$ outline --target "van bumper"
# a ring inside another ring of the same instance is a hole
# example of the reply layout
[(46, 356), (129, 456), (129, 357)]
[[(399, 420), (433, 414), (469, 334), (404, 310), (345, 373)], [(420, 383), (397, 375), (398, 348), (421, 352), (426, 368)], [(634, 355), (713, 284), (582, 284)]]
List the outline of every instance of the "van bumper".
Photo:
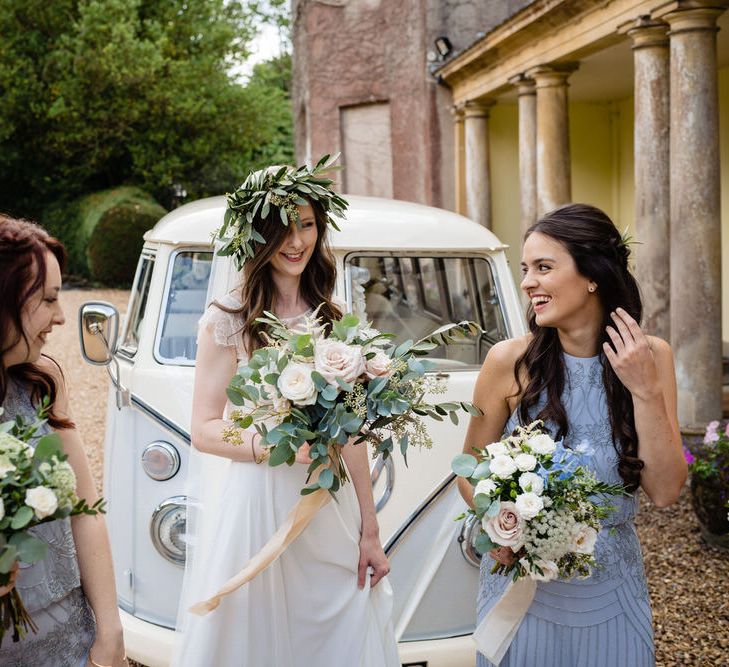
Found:
[[(171, 661), (175, 634), (173, 630), (139, 619), (119, 608), (124, 634), (126, 653), (129, 658), (148, 667), (169, 667)], [(397, 645), (401, 663), (429, 667), (473, 667), (475, 663), (476, 650), (470, 635), (466, 636), (429, 641), (403, 642)]]
[(148, 667), (168, 667), (171, 662), (175, 631), (140, 619), (119, 608), (119, 610), (124, 636), (125, 646), (127, 657)]

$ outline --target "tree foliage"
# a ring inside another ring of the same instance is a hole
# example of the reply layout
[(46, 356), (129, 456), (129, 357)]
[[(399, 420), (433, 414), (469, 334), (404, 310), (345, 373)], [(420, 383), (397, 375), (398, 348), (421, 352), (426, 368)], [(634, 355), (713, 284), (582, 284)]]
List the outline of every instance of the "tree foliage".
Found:
[(264, 67), (245, 87), (236, 82), (229, 71), (244, 61), (260, 12), (255, 3), (215, 0), (196, 2), (185, 0), (3, 0), (0, 7), (0, 99), (0, 209), (37, 217), (48, 204), (121, 184), (135, 184), (150, 192), (165, 205), (169, 204), (172, 184), (180, 183), (191, 198), (225, 192), (240, 182), (249, 168), (271, 158), (282, 159), (291, 153), (291, 115), (287, 92), (269, 72), (273, 67), (291, 68), (285, 62)]

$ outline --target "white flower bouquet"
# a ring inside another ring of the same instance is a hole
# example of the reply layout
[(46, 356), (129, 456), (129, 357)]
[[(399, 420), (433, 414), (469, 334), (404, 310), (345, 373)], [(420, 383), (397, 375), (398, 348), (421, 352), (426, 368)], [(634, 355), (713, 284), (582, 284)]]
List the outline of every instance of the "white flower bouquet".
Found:
[(227, 391), (230, 401), (239, 408), (230, 415), (235, 424), (223, 433), (224, 440), (236, 444), (242, 444), (240, 430), (254, 425), (262, 437), (261, 444), (269, 451), (269, 465), (293, 464), (297, 450), (307, 442), (310, 446), (310, 476), (318, 469), (318, 476), (302, 490), (302, 496), (324, 488), (334, 494), (347, 479), (339, 448), (352, 439), (355, 444), (371, 442), (377, 452), (388, 458), (397, 446), (405, 457), (410, 446), (430, 447), (432, 443), (421, 418), (427, 416), (440, 421), (447, 417), (458, 423), (458, 410), (481, 414), (472, 404), (461, 402), (429, 403), (426, 396), (446, 391), (440, 381), (425, 374), (431, 363), (421, 358), (433, 349), (477, 332), (479, 327), (469, 322), (446, 325), (418, 342), (407, 341), (395, 346), (392, 334), (382, 333), (361, 322), (356, 315), (346, 314), (333, 324), (328, 335), (315, 314), (294, 330), (269, 313), (259, 320), (267, 325), (269, 345), (255, 351), (233, 379)]
[[(38, 437), (38, 428), (43, 424), (48, 402), (44, 403), (34, 424), (25, 424), (22, 419), (0, 423), (0, 586), (10, 582), (16, 560), (30, 565), (41, 560), (46, 556), (48, 545), (28, 530), (40, 524), (83, 513), (92, 515), (104, 512), (104, 501), (100, 499), (92, 506), (76, 496), (76, 476), (63, 451), (59, 436), (54, 433)], [(0, 646), (7, 631), (12, 627), (14, 643), (23, 638), (29, 630), (36, 632), (36, 627), (24, 606), (17, 589), (13, 588), (10, 592), (0, 598)], [(27, 442), (38, 439), (34, 449)]]
[(456, 475), (466, 478), (474, 485), (474, 508), (461, 516), (474, 515), (481, 521), (482, 530), (474, 546), (483, 554), (497, 547), (509, 547), (515, 555), (514, 561), (508, 565), (497, 562), (491, 572), (512, 576), (513, 581), (526, 577), (539, 581), (549, 581), (557, 578), (588, 577), (595, 566), (594, 550), (601, 523), (615, 508), (607, 501), (607, 496), (626, 494), (621, 484), (606, 484), (596, 479), (586, 466), (592, 452), (585, 443), (574, 449), (566, 448), (543, 431), (541, 421), (536, 421), (525, 427), (517, 427), (513, 435), (501, 441), (486, 446), (477, 457), (465, 454), (454, 457), (452, 468)]

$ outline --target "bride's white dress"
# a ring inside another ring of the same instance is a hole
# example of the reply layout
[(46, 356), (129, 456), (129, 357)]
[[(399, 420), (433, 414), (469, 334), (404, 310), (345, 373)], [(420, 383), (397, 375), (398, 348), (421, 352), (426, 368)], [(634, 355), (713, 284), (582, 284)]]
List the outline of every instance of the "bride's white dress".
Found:
[[(255, 555), (283, 522), (300, 496), (300, 489), (305, 485), (306, 467), (302, 465), (271, 467), (266, 464), (240, 463), (191, 450), (189, 496), (202, 500), (188, 518), (192, 539), (181, 600), (174, 664), (183, 667), (343, 667), (399, 667), (392, 622), (392, 590), (386, 577), (371, 590), (368, 582), (363, 590), (357, 588), (360, 524), (360, 511), (352, 483), (346, 484), (337, 494), (337, 502), (328, 503), (280, 558), (246, 585), (222, 599), (218, 608), (202, 618), (186, 612), (190, 605), (211, 596)], [(241, 318), (211, 305), (199, 323), (212, 332), (218, 346), (236, 346), (238, 360), (246, 360), (240, 337)], [(240, 307), (236, 298), (229, 294), (220, 301), (227, 307)]]

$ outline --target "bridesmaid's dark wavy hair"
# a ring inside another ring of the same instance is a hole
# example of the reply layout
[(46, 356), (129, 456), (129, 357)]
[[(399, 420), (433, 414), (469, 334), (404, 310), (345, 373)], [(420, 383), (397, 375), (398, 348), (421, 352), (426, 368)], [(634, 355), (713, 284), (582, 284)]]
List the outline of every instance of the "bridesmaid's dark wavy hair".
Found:
[[(23, 338), (28, 342), (22, 323), (23, 309), (33, 296), (44, 288), (47, 272), (46, 255), (49, 251), (57, 260), (63, 272), (66, 261), (66, 251), (60, 241), (35, 224), (25, 220), (13, 218), (0, 214), (0, 405), (4, 402), (8, 389), (8, 382), (10, 378), (30, 389), (33, 402), (38, 405), (44, 396), (48, 396), (50, 400), (50, 410), (48, 414), (48, 424), (54, 428), (74, 428), (73, 422), (57, 413), (54, 406), (58, 391), (57, 383), (52, 375), (34, 363), (24, 363), (6, 367), (3, 356)], [(48, 355), (42, 355), (57, 365)], [(59, 366), (58, 371), (62, 377), (62, 372)]]
[[(265, 326), (255, 321), (267, 311), (273, 311), (276, 292), (271, 270), (270, 259), (277, 253), (289, 234), (291, 228), (281, 224), (278, 209), (273, 206), (267, 218), (254, 217), (254, 228), (267, 240), (265, 244), (253, 242), (254, 256), (246, 261), (243, 267), (243, 280), (240, 290), (241, 309), (228, 308), (215, 301), (217, 307), (227, 312), (240, 313), (243, 319), (242, 334), (248, 354), (266, 345)], [(333, 321), (341, 318), (342, 314), (332, 299), (336, 278), (336, 264), (329, 245), (326, 213), (316, 201), (311, 202), (318, 234), (316, 243), (310, 259), (301, 276), (300, 287), (301, 295), (312, 309), (319, 307), (318, 316), (328, 329)]]
[[(640, 323), (642, 315), (642, 304), (638, 286), (628, 267), (629, 249), (611, 219), (601, 209), (585, 204), (568, 204), (548, 213), (526, 230), (525, 239), (536, 232), (546, 235), (562, 244), (572, 256), (578, 272), (597, 285), (596, 293), (604, 309), (600, 330), (599, 350), (604, 342), (610, 342), (605, 329), (611, 322), (610, 313), (620, 306)], [(569, 427), (566, 412), (560, 399), (566, 382), (561, 343), (555, 328), (537, 326), (534, 310), (530, 304), (527, 314), (532, 338), (525, 352), (516, 362), (514, 371), (520, 399), (519, 416), (523, 424), (530, 421), (530, 410), (536, 406), (542, 393), (546, 393), (547, 403), (535, 418), (556, 424), (560, 438), (568, 434)], [(605, 388), (613, 442), (619, 457), (618, 470), (627, 490), (633, 491), (639, 487), (643, 461), (637, 457), (638, 441), (631, 394), (619, 379), (608, 361), (601, 355), (603, 384)], [(526, 388), (523, 387), (522, 379), (526, 379)]]

